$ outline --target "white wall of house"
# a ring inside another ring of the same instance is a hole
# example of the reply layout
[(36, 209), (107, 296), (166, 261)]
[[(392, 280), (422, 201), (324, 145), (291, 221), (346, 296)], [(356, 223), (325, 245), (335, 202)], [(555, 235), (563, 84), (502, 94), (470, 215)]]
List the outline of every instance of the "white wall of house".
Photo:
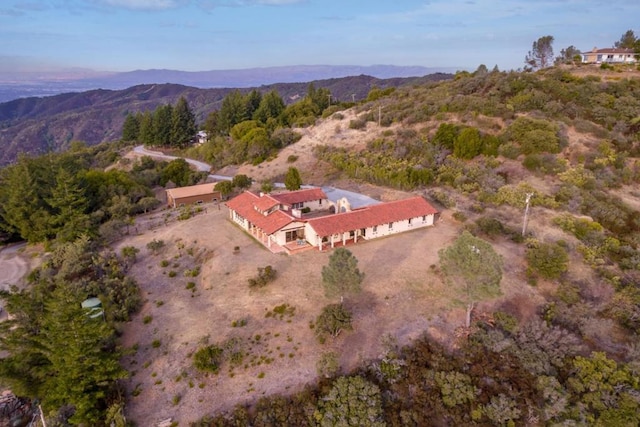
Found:
[[(373, 227), (365, 228), (364, 236), (360, 229), (338, 234), (328, 237), (325, 243), (327, 247), (331, 247), (331, 240), (335, 243), (340, 243), (352, 240), (355, 238), (358, 240), (362, 239), (367, 240), (404, 232), (433, 225), (435, 220), (435, 215), (431, 214), (429, 215), (416, 217), (409, 219), (394, 222), (390, 224), (386, 223)], [(308, 222), (305, 226), (305, 236), (307, 241), (312, 245), (318, 247), (321, 239)]]
[(296, 204), (294, 204), (293, 209), (299, 209), (308, 208), (312, 211), (316, 211), (330, 208), (329, 207), (329, 201), (326, 199), (319, 199), (317, 200), (307, 201)]
[(287, 232), (293, 232), (299, 229), (305, 230), (305, 224), (301, 222), (293, 222), (284, 227), (273, 234), (274, 242), (282, 246), (284, 246), (287, 242), (286, 240)]
[(230, 210), (230, 218), (244, 229), (247, 230), (249, 229), (249, 222), (243, 217), (233, 210)]
[(366, 229), (365, 238), (367, 239), (371, 239), (412, 230), (418, 228), (432, 226), (434, 223), (434, 214), (416, 217), (391, 223), (382, 224), (375, 227), (370, 227)]

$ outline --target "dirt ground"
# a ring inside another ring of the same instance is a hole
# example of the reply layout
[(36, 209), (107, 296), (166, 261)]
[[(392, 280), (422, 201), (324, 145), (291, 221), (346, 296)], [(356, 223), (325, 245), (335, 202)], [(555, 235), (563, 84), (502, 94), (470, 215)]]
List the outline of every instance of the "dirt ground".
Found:
[[(321, 280), (321, 268), (327, 264), (330, 251), (311, 250), (290, 256), (273, 254), (228, 220), (228, 210), (209, 206), (206, 211), (186, 221), (171, 220), (165, 227), (159, 219), (164, 213), (153, 214), (142, 220), (157, 227), (146, 232), (142, 221), (138, 228), (140, 234), (123, 240), (118, 246), (134, 246), (141, 250), (131, 272), (138, 281), (144, 296), (143, 308), (123, 329), (122, 344), (132, 352), (124, 359), (125, 367), (134, 373), (127, 383), (131, 398), (126, 416), (140, 425), (151, 425), (169, 417), (185, 426), (205, 415), (231, 409), (238, 403), (251, 403), (265, 395), (290, 393), (317, 379), (316, 363), (323, 352), (334, 351), (340, 355), (340, 366), (345, 372), (384, 353), (384, 337), (392, 336), (401, 346), (426, 333), (449, 346), (455, 342), (454, 330), (462, 324), (465, 314), (454, 302), (431, 265), (437, 264), (439, 250), (453, 240), (461, 227), (446, 211), (436, 226), (349, 246), (365, 275), (362, 293), (345, 301), (354, 312), (354, 330), (324, 344), (318, 344), (310, 325), (325, 305), (336, 301), (325, 298)], [(204, 344), (222, 343), (231, 338), (236, 338), (235, 348), (245, 354), (242, 362), (233, 368), (226, 362), (218, 375), (203, 375), (193, 368), (191, 355)], [(502, 283), (504, 295), (496, 304), (508, 300), (526, 300), (532, 307), (542, 300), (535, 289), (525, 284), (522, 266), (508, 264)], [(250, 290), (246, 280), (255, 276), (258, 268), (267, 265), (277, 269), (277, 279), (262, 289)], [(275, 307), (284, 303), (296, 309), (293, 315), (271, 316)], [(496, 248), (506, 257), (514, 257), (522, 248), (506, 244)], [(157, 254), (151, 253), (145, 245), (153, 239), (164, 241), (165, 247)], [(196, 266), (201, 266), (198, 277), (184, 276)], [(246, 327), (232, 325), (246, 319)], [(187, 289), (189, 281), (196, 283), (194, 289)], [(480, 311), (490, 306), (481, 304)]]

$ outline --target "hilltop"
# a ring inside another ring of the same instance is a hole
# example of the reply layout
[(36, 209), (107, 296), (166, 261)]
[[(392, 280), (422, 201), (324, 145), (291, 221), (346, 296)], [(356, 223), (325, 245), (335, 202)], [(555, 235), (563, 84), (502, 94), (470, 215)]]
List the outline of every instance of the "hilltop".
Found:
[[(328, 410), (329, 396), (343, 393), (347, 402), (355, 401), (352, 391), (365, 392), (375, 419), (394, 424), (432, 425), (589, 423), (607, 425), (636, 425), (638, 418), (640, 276), (640, 79), (635, 69), (603, 70), (593, 67), (555, 67), (534, 73), (490, 72), (459, 73), (447, 81), (408, 85), (387, 92), (372, 90), (356, 105), (331, 105), (289, 132), (300, 135), (251, 164), (234, 162), (247, 148), (247, 140), (219, 135), (205, 144), (174, 153), (216, 163), (216, 173), (249, 175), (255, 192), (281, 178), (290, 167), (297, 167), (305, 183), (350, 188), (385, 201), (422, 195), (439, 208), (442, 220), (434, 227), (349, 245), (365, 275), (362, 292), (345, 299), (354, 330), (344, 329), (337, 337), (317, 340), (314, 333), (323, 307), (335, 301), (323, 294), (322, 271), (332, 253), (311, 250), (287, 257), (271, 254), (230, 221), (224, 205), (177, 209), (161, 208), (131, 220), (133, 214), (150, 210), (150, 186), (202, 178), (180, 162), (165, 164), (127, 155), (103, 170), (117, 155), (107, 143), (93, 148), (74, 145), (71, 152), (38, 160), (20, 159), (8, 172), (0, 197), (17, 230), (37, 240), (55, 233), (65, 238), (81, 231), (66, 224), (95, 223), (96, 239), (106, 245), (102, 256), (90, 256), (94, 243), (85, 237), (69, 243), (48, 242), (58, 247), (45, 274), (33, 274), (41, 293), (62, 285), (86, 292), (84, 274), (91, 275), (92, 286), (117, 287), (110, 310), (121, 316), (119, 343), (127, 348), (120, 360), (131, 376), (123, 381), (126, 399), (117, 402), (128, 417), (142, 424), (172, 417), (181, 424), (202, 417), (195, 425), (311, 425)], [(466, 230), (503, 259), (499, 293), (485, 297), (473, 307), (471, 327), (465, 329), (463, 299), (441, 262), (442, 253)], [(75, 183), (87, 183), (92, 218), (66, 210), (69, 192), (60, 191)], [(278, 272), (274, 280), (262, 288), (250, 287), (249, 280), (266, 265)], [(37, 207), (22, 195), (44, 194)], [(262, 121), (234, 124), (264, 130)], [(38, 208), (29, 225), (22, 214)]]

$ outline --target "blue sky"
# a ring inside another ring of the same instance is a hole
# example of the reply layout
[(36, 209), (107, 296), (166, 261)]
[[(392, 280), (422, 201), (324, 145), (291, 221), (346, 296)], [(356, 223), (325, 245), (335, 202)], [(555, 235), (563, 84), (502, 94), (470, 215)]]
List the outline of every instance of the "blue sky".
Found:
[(555, 54), (571, 44), (585, 51), (594, 47), (610, 47), (627, 29), (633, 29), (639, 36), (640, 0), (390, 0), (386, 1), (366, 0), (1, 0), (0, 5), (0, 69), (46, 69), (58, 67), (80, 67), (109, 71), (161, 68), (194, 71), (294, 65), (364, 65), (383, 64), (474, 69), (481, 63), (503, 69), (517, 69), (523, 66), (524, 57), (537, 37), (553, 35)]

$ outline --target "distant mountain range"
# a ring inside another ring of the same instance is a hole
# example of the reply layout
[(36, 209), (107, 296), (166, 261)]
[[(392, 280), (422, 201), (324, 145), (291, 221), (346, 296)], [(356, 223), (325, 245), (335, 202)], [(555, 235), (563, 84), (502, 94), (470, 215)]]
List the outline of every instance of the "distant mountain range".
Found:
[[(138, 85), (120, 90), (98, 89), (75, 93), (67, 93), (46, 97), (28, 97), (0, 103), (0, 166), (12, 163), (20, 153), (35, 155), (66, 149), (71, 141), (82, 141), (90, 145), (120, 139), (124, 119), (128, 113), (151, 110), (162, 104), (175, 104), (180, 97), (184, 96), (201, 124), (210, 112), (219, 109), (222, 100), (233, 88), (203, 89), (189, 86), (167, 83)], [(436, 73), (420, 77), (399, 77), (384, 79), (363, 75), (312, 81), (316, 87), (329, 89), (334, 101), (357, 101), (365, 99), (372, 87), (384, 88), (423, 84), (432, 81), (451, 79), (453, 74)], [(277, 83), (257, 87), (262, 93), (276, 89), (286, 103), (291, 103), (307, 94), (308, 81), (295, 83)], [(302, 76), (305, 71), (300, 69), (297, 75)], [(240, 88), (244, 93), (251, 88)]]
[(404, 66), (382, 65), (360, 66), (300, 65), (298, 66), (286, 66), (229, 70), (219, 70), (192, 72), (173, 70), (139, 70), (128, 72), (111, 73), (80, 69), (39, 73), (11, 72), (0, 69), (0, 103), (20, 98), (35, 96), (39, 97), (71, 92), (82, 92), (95, 89), (105, 89), (118, 90), (137, 85), (171, 83), (201, 88), (244, 88), (281, 83), (293, 83), (360, 75), (367, 75), (381, 79), (400, 77), (417, 77), (435, 73), (454, 73), (456, 68), (439, 68), (416, 66)]

